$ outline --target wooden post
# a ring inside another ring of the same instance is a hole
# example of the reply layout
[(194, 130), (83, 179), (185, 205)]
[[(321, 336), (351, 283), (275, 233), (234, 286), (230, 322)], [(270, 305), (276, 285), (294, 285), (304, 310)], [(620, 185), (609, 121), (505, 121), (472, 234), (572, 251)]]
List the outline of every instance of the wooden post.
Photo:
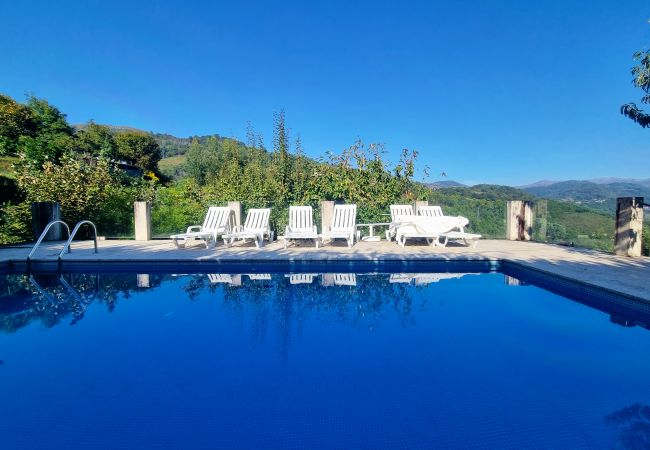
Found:
[(331, 226), (333, 218), (334, 207), (335, 201), (321, 201), (321, 233), (325, 233), (327, 229)]
[(230, 208), (233, 213), (234, 221), (234, 226), (240, 226), (242, 222), (241, 221), (241, 202), (237, 201), (229, 201), (227, 206)]
[(151, 203), (146, 201), (135, 201), (134, 204), (135, 239), (138, 241), (146, 241), (151, 240)]
[[(35, 238), (38, 239), (49, 222), (56, 220), (61, 220), (60, 204), (57, 202), (34, 202), (31, 204), (32, 224), (32, 228)], [(63, 227), (60, 223), (52, 227), (43, 241), (58, 241), (63, 239)]]
[(533, 217), (532, 202), (528, 201), (507, 201), (506, 234), (506, 239), (511, 240), (525, 240), (527, 241), (531, 239), (532, 231)]
[(615, 254), (632, 257), (640, 257), (642, 250), (643, 207), (644, 197), (624, 197), (622, 198), (617, 198), (616, 224), (614, 250)]
[(417, 216), (418, 212), (418, 211), (421, 206), (428, 206), (428, 200), (417, 200), (415, 201), (414, 202), (414, 211)]

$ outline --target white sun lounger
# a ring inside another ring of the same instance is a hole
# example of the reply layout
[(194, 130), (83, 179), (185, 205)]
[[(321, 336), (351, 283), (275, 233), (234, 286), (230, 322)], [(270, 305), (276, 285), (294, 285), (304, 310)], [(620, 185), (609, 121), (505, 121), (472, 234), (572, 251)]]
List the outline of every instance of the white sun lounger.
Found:
[(391, 241), (395, 237), (398, 224), (397, 218), (400, 217), (411, 216), (415, 215), (412, 205), (408, 204), (400, 204), (396, 205), (390, 205), (391, 223), (386, 231), (386, 240)]
[(188, 227), (186, 233), (176, 234), (170, 236), (177, 248), (184, 248), (188, 240), (193, 239), (199, 239), (204, 241), (207, 249), (211, 240), (216, 247), (218, 236), (229, 232), (232, 226), (233, 218), (231, 209), (227, 207), (210, 207), (205, 217), (203, 225), (192, 226)]
[(443, 212), (441, 207), (436, 205), (435, 206), (431, 206), (425, 205), (427, 206), (419, 206), (417, 212), (418, 215), (422, 216), (433, 217), (444, 216)]
[(271, 235), (269, 224), (270, 212), (270, 208), (266, 208), (264, 209), (249, 209), (244, 225), (240, 226), (234, 227), (232, 232), (223, 235), (223, 239), (226, 245), (229, 246), (233, 244), (236, 239), (243, 240), (250, 239), (254, 240), (256, 247), (260, 248), (264, 243), (265, 238), (269, 240)]
[(477, 246), (478, 240), (482, 237), (480, 234), (468, 233), (464, 231), (464, 227), (468, 225), (469, 221), (468, 219), (462, 216), (445, 216), (440, 206), (422, 206), (418, 208), (418, 215), (425, 217), (443, 217), (447, 220), (452, 221), (456, 221), (457, 225), (453, 229), (448, 232), (444, 233), (440, 236), (442, 245), (445, 247), (449, 240), (462, 240), (469, 246), (471, 240), (473, 248)]
[[(467, 224), (467, 219), (460, 217), (441, 216), (435, 217), (411, 216), (398, 217), (398, 223), (396, 231), (396, 240), (399, 245), (403, 247), (407, 239), (422, 238), (426, 239), (430, 245), (445, 247), (450, 240), (464, 240), (468, 246), (470, 241), (474, 241), (474, 247), (481, 235), (464, 232), (462, 227)], [(462, 231), (454, 231), (459, 228)]]
[(305, 239), (314, 241), (316, 248), (318, 248), (322, 237), (318, 236), (317, 228), (313, 223), (313, 211), (311, 206), (290, 206), (289, 211), (289, 224), (286, 226), (284, 235), (282, 238), (284, 242), (284, 247), (286, 250), (289, 241), (296, 240), (303, 240)]
[(396, 241), (400, 246), (404, 247), (407, 239), (412, 239), (421, 238), (425, 239), (429, 245), (442, 246), (444, 245), (438, 240), (441, 235), (452, 230), (456, 225), (457, 221), (450, 221), (444, 220), (444, 217), (439, 217), (401, 216), (396, 216)]
[(272, 280), (272, 275), (269, 273), (261, 273), (257, 274), (247, 274), (247, 275), (251, 281), (267, 281)]
[(219, 274), (207, 274), (210, 284), (228, 284), (234, 286), (241, 286), (241, 275)]
[(321, 286), (357, 286), (356, 278), (356, 274), (352, 273), (325, 273), (322, 275)]
[(356, 225), (356, 213), (357, 207), (354, 203), (349, 205), (334, 205), (332, 224), (328, 230), (324, 230), (324, 235), (331, 241), (334, 239), (346, 239), (348, 247), (352, 247), (357, 234)]
[(314, 278), (318, 276), (317, 274), (300, 273), (302, 274), (288, 274), (284, 276), (289, 278), (290, 284), (309, 284), (313, 283)]

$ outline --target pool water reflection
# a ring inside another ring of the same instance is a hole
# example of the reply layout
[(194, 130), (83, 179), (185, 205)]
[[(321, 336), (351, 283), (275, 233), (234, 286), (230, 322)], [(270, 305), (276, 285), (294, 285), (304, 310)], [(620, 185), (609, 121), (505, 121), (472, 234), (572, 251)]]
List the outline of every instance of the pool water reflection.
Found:
[(419, 448), (526, 447), (581, 448), (620, 447), (637, 448), (650, 440), (650, 341), (648, 308), (638, 302), (587, 295), (517, 271), (440, 273), (276, 273), (212, 270), (205, 274), (125, 273), (9, 274), (0, 276), (0, 434), (6, 448), (134, 447), (305, 448)]

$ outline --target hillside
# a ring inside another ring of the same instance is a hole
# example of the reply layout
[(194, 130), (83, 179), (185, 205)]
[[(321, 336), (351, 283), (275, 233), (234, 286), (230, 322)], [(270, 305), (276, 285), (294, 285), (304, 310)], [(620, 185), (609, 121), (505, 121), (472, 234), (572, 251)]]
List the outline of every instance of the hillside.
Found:
[(569, 202), (589, 207), (610, 214), (615, 213), (616, 197), (642, 196), (650, 199), (650, 184), (647, 184), (647, 180), (632, 180), (618, 181), (607, 183), (598, 183), (591, 181), (570, 180), (544, 185), (539, 184), (522, 187), (523, 190), (538, 197)]
[[(167, 133), (157, 133), (139, 129), (134, 127), (113, 125), (101, 124), (116, 133), (132, 131), (133, 132), (150, 133), (159, 144), (163, 158), (167, 158), (185, 154), (189, 147), (193, 139), (197, 139), (201, 144), (205, 143), (207, 139), (214, 136), (219, 140), (225, 139), (218, 134), (183, 137), (177, 137)], [(84, 130), (88, 124), (77, 124), (72, 127), (78, 130)]]

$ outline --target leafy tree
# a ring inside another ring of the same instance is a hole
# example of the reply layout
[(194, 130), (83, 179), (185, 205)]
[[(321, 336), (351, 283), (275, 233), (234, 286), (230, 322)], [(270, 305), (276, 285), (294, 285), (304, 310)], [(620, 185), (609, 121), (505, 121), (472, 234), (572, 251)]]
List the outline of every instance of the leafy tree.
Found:
[(151, 134), (132, 131), (118, 133), (115, 137), (115, 141), (117, 146), (117, 156), (127, 161), (144, 170), (156, 172), (158, 163), (161, 158), (161, 151), (157, 142)]
[[(630, 70), (633, 77), (632, 82), (634, 86), (641, 89), (644, 94), (641, 99), (642, 103), (646, 104), (650, 103), (650, 50), (635, 52), (633, 58), (639, 63)], [(627, 103), (621, 107), (621, 113), (643, 127), (650, 127), (650, 115), (637, 107), (636, 103)]]
[(189, 149), (186, 155), (185, 169), (186, 173), (200, 185), (205, 184), (210, 176), (217, 173), (219, 166), (222, 161), (222, 156), (221, 143), (217, 138), (211, 137), (204, 146), (197, 139), (193, 139)]
[(62, 155), (74, 148), (74, 131), (67, 123), (65, 114), (45, 100), (30, 96), (27, 101), (26, 106), (29, 110), (36, 129), (33, 134), (19, 136), (19, 150), (25, 157), (28, 163), (39, 169), (47, 161), (58, 162)]
[(12, 98), (8, 96), (0, 94), (0, 156), (16, 155), (19, 147), (19, 140), (21, 136), (33, 136), (36, 130), (36, 125), (33, 120), (31, 110), (27, 107), (17, 102)]
[(112, 159), (118, 158), (117, 145), (114, 136), (110, 129), (104, 125), (99, 125), (92, 121), (90, 121), (85, 128), (77, 132), (77, 149), (89, 155)]

